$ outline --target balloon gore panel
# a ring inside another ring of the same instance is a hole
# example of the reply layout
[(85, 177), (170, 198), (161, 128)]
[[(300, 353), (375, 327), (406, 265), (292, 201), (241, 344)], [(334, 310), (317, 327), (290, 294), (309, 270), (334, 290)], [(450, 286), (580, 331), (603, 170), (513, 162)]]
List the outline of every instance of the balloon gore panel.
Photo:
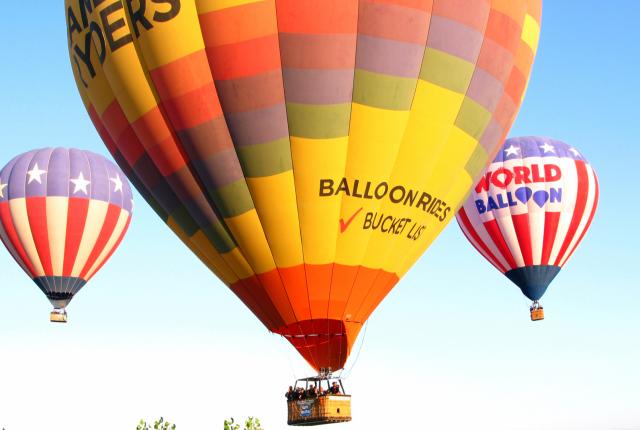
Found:
[(70, 58), (78, 88), (91, 118), (109, 150), (151, 206), (191, 250), (230, 288), (270, 330), (286, 336), (314, 368), (342, 368), (361, 326), (385, 296), (449, 222), (487, 161), (492, 159), (513, 122), (523, 96), (535, 54), (540, 22), (541, 0), (490, 1), (248, 0), (102, 1), (66, 0)]

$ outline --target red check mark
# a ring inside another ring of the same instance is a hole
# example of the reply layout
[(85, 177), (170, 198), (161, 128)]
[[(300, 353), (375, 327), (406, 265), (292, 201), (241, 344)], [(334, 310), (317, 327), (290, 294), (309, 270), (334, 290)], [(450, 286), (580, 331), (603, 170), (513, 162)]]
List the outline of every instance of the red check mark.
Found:
[(363, 208), (361, 207), (350, 217), (346, 223), (344, 221), (342, 218), (339, 220), (341, 233), (344, 233), (349, 226), (360, 212), (361, 212)]

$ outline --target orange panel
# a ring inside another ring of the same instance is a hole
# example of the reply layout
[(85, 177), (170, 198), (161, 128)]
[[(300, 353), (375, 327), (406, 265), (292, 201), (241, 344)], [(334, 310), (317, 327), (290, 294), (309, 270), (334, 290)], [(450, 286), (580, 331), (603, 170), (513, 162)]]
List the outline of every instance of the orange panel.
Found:
[(516, 53), (519, 44), (521, 40), (521, 34), (522, 30), (521, 23), (516, 22), (510, 17), (494, 10), (489, 15), (485, 36), (498, 43), (498, 44), (514, 54)]
[(132, 126), (140, 140), (158, 168), (162, 175), (166, 177), (186, 166), (185, 158), (178, 148), (178, 143), (167, 126), (165, 119), (158, 107), (154, 108), (135, 121)]
[(167, 64), (150, 71), (151, 77), (159, 95), (163, 99), (169, 99), (177, 97), (183, 94), (188, 93), (212, 83), (212, 79), (208, 61), (205, 50), (200, 50)]
[(330, 295), (328, 318), (342, 320), (344, 310), (350, 293), (353, 287), (359, 267), (360, 266), (347, 266), (339, 264), (335, 264), (333, 270)]
[(324, 34), (350, 34), (355, 33), (357, 28), (358, 0), (277, 0), (278, 28), (281, 33)]
[[(207, 47), (207, 53), (210, 63), (213, 76), (215, 80), (224, 80), (255, 75), (265, 71), (279, 69), (281, 61), (280, 56), (275, 54), (279, 53), (278, 35), (270, 35), (264, 37), (234, 44), (216, 47)], [(237, 57), (243, 59), (243, 61), (237, 61)]]
[(179, 131), (197, 126), (222, 116), (222, 111), (213, 81), (211, 81), (203, 87), (194, 90), (171, 99), (162, 100), (162, 106), (167, 114), (175, 130)]
[(274, 3), (265, 1), (243, 5), (239, 7), (234, 7), (199, 15), (203, 36), (206, 46), (210, 47), (231, 44), (261, 37), (277, 33), (277, 26)]
[(326, 318), (328, 314), (331, 280), (333, 269), (333, 264), (317, 265), (305, 264), (309, 295), (312, 318), (316, 319), (321, 318)]

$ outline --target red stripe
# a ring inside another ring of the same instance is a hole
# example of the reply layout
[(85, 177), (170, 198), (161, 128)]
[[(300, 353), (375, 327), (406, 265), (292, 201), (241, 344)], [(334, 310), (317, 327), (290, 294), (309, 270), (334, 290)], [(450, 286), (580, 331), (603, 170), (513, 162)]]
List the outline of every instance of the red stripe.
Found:
[(504, 239), (496, 220), (492, 218), (492, 220), (484, 222), (483, 224), (487, 232), (500, 252), (507, 262), (509, 269), (514, 269), (518, 267), (509, 249), (507, 244)]
[(113, 235), (121, 210), (118, 206), (111, 204), (109, 205), (102, 228), (91, 253), (90, 254), (88, 259), (80, 274), (80, 278), (85, 279), (87, 272), (91, 269), (106, 246), (108, 241)]
[(555, 241), (560, 218), (561, 212), (546, 212), (545, 215), (544, 234), (543, 239), (543, 247), (542, 252), (541, 265), (548, 265), (550, 257)]
[(599, 193), (599, 184), (594, 171), (594, 175), (595, 183), (594, 182), (595, 189), (595, 193), (593, 205), (589, 218), (586, 225), (574, 247), (570, 252), (565, 262), (570, 258), (577, 248), (578, 245), (582, 240), (590, 226), (591, 223), (595, 215), (596, 210), (598, 205)]
[(8, 201), (0, 203), (0, 221), (12, 246), (17, 253), (19, 258), (24, 264), (28, 270), (29, 274), (32, 278), (36, 278), (35, 270), (22, 245), (20, 241), (12, 219)]
[(109, 151), (112, 155), (116, 150), (116, 145), (101, 119), (94, 106), (90, 105), (87, 109), (90, 118), (99, 135), (105, 144)]
[(85, 227), (89, 205), (89, 199), (73, 198), (69, 198), (65, 248), (63, 271), (63, 276), (71, 276), (83, 235)]
[(555, 261), (554, 265), (558, 266), (563, 257), (567, 251), (576, 233), (585, 211), (589, 185), (587, 170), (584, 162), (579, 160), (575, 161), (576, 166), (578, 183), (576, 201), (572, 218), (570, 225), (561, 248)]
[(47, 224), (46, 197), (30, 197), (26, 199), (27, 214), (31, 232), (34, 240), (35, 246), (39, 256), (46, 276), (53, 276), (52, 266)]
[(512, 219), (516, 235), (520, 249), (521, 250), (525, 266), (532, 266), (533, 264), (532, 242), (531, 237), (531, 233), (528, 213), (524, 213), (526, 214), (512, 215)]
[[(129, 216), (125, 226), (119, 237), (112, 248), (108, 253), (106, 257), (94, 272), (92, 276), (99, 272), (101, 269), (111, 257), (115, 252), (120, 245), (129, 227), (131, 220), (131, 216)], [(88, 278), (87, 281), (91, 278)]]
[(471, 238), (476, 242), (470, 241), (473, 246), (481, 253), (483, 253), (494, 266), (503, 273), (507, 271), (507, 270), (499, 261), (484, 242), (482, 241), (469, 219), (463, 207), (458, 213), (458, 219), (464, 226), (468, 232)]

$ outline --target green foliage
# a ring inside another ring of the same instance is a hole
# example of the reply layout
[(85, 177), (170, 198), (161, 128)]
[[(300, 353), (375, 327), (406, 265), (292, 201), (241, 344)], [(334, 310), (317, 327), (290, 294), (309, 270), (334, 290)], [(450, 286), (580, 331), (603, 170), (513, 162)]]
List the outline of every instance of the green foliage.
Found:
[(264, 430), (261, 426), (259, 419), (253, 417), (249, 417), (245, 422), (243, 429), (241, 429), (240, 425), (232, 418), (229, 420), (225, 420), (224, 425), (224, 430)]
[(145, 420), (141, 420), (135, 430), (175, 430), (177, 426), (166, 421), (162, 417), (154, 423), (152, 427), (147, 424)]

